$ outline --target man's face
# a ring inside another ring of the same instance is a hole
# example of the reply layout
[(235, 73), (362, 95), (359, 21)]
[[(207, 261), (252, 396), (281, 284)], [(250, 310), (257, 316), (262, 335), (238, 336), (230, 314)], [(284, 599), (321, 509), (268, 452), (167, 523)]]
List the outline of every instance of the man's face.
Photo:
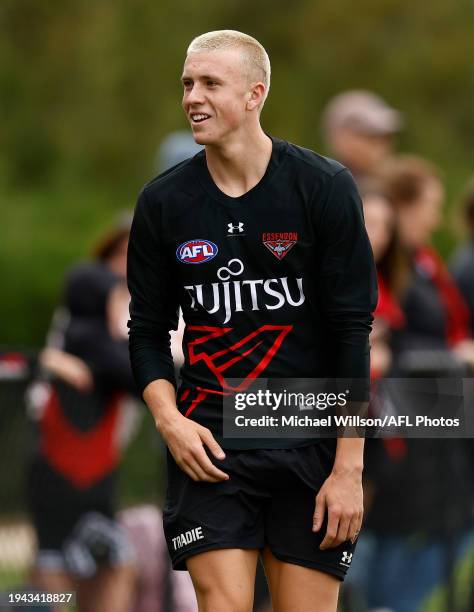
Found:
[(187, 56), (184, 66), (182, 79), (184, 90), (182, 105), (190, 123), (196, 143), (204, 145), (219, 145), (223, 144), (244, 127), (249, 114), (246, 109), (250, 93), (249, 80), (245, 72), (241, 53), (237, 48), (228, 50), (206, 51), (192, 53)]

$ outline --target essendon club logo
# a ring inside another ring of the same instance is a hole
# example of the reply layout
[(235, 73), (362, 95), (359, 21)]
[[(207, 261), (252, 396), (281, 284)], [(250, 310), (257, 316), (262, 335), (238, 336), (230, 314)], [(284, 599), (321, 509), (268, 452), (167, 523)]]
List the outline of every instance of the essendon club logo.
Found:
[(280, 260), (285, 257), (298, 240), (298, 236), (297, 232), (264, 232), (262, 236), (263, 243), (269, 250), (272, 254)]
[[(292, 329), (294, 325), (263, 325), (249, 334), (235, 340), (228, 340), (226, 348), (218, 347), (213, 341), (224, 336), (232, 336), (235, 328), (206, 326), (187, 326), (187, 332), (197, 336), (187, 344), (189, 362), (191, 366), (203, 361), (212, 375), (220, 390), (196, 387), (197, 395), (191, 398), (191, 389), (186, 389), (180, 398), (183, 402), (187, 400), (191, 402), (185, 412), (185, 416), (189, 416), (202, 401), (210, 394), (227, 395), (247, 389), (253, 381), (263, 373), (278, 352), (285, 338)], [(238, 386), (232, 386), (228, 380), (234, 378), (242, 379)]]

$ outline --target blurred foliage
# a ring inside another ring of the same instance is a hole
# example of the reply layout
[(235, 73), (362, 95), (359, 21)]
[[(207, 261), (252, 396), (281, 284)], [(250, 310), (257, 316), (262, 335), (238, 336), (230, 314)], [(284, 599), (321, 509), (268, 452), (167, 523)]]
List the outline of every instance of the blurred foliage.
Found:
[[(472, 171), (474, 72), (472, 68), (474, 11), (473, 0), (435, 0), (429, 4), (404, 0), (362, 0), (356, 5), (348, 0), (295, 0), (291, 3), (280, 0), (225, 0), (221, 2), (98, 0), (94, 3), (71, 0), (2, 0), (0, 7), (0, 108), (3, 119), (0, 134), (0, 196), (2, 203), (0, 271), (5, 279), (0, 314), (3, 322), (0, 343), (41, 344), (54, 303), (59, 295), (64, 270), (72, 261), (85, 254), (119, 209), (132, 206), (139, 187), (156, 173), (154, 159), (157, 146), (164, 135), (187, 124), (180, 108), (180, 73), (187, 43), (200, 32), (228, 27), (245, 31), (260, 39), (271, 55), (273, 74), (271, 92), (263, 116), (264, 127), (273, 134), (324, 152), (318, 124), (321, 109), (331, 96), (347, 88), (370, 88), (405, 113), (406, 128), (399, 141), (400, 150), (417, 152), (435, 161), (443, 169), (450, 204)], [(439, 246), (446, 255), (455, 242), (448, 227), (439, 235)]]

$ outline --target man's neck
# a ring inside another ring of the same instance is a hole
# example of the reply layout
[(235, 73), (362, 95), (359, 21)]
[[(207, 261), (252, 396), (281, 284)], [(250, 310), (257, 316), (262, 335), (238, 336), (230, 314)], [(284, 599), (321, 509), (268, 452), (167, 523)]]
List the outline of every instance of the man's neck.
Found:
[(206, 146), (206, 162), (212, 178), (221, 191), (231, 197), (238, 197), (246, 193), (258, 184), (266, 172), (272, 153), (272, 140), (259, 128), (243, 138), (225, 143), (221, 146)]

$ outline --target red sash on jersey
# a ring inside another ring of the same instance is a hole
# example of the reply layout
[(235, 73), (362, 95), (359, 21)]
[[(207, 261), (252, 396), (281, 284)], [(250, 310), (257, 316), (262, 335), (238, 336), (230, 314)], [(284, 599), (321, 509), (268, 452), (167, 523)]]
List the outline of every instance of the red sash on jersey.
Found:
[(112, 471), (117, 465), (119, 458), (119, 454), (115, 438), (119, 412), (119, 404), (123, 394), (115, 394), (111, 399), (100, 421), (90, 430), (83, 432), (74, 427), (69, 423), (61, 409), (57, 392), (53, 388), (41, 422), (42, 444), (42, 454), (53, 468), (79, 489), (85, 489), (90, 487)]

